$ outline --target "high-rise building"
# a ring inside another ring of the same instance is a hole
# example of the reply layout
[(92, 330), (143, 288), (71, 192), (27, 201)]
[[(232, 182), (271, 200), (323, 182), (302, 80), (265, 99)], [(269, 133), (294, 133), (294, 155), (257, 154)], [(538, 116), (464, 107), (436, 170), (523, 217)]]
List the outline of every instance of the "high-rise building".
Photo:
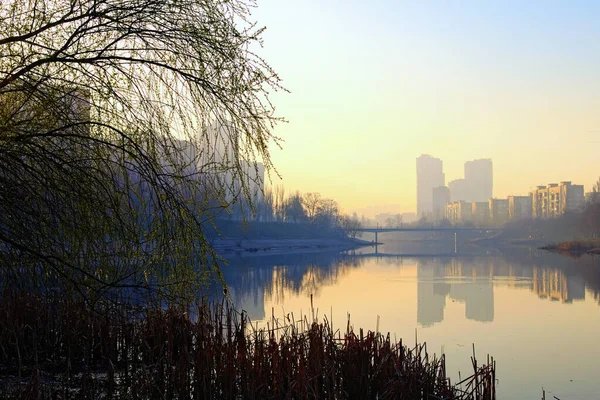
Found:
[(466, 162), (464, 166), (464, 178), (468, 181), (469, 191), (469, 198), (465, 199), (466, 201), (477, 202), (486, 202), (493, 197), (493, 165), (491, 159), (480, 159)]
[(466, 179), (456, 179), (449, 182), (448, 186), (450, 193), (450, 201), (453, 202), (462, 201), (466, 201), (471, 202), (470, 188)]
[(416, 159), (417, 179), (417, 214), (419, 218), (423, 216), (431, 216), (433, 212), (433, 188), (445, 186), (445, 177), (443, 171), (443, 164), (441, 160), (428, 155), (422, 155)]
[(448, 187), (443, 186), (433, 188), (432, 192), (433, 210), (433, 219), (438, 221), (445, 218), (445, 212), (447, 204), (450, 202), (450, 193)]

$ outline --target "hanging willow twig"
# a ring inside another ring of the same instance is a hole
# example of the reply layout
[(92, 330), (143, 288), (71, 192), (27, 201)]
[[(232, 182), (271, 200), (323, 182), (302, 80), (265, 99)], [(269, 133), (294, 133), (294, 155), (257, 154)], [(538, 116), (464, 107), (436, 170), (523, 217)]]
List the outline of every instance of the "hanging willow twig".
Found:
[(203, 226), (228, 205), (250, 194), (249, 175), (261, 179), (251, 171), (259, 161), (272, 170), (267, 144), (279, 141), (271, 132), (277, 119), (267, 91), (281, 89), (278, 75), (254, 50), (259, 49), (261, 30), (248, 19), (253, 2), (241, 0), (16, 0), (0, 2), (0, 265), (3, 283), (73, 290), (90, 301), (110, 297), (112, 292), (158, 294), (168, 296), (194, 292), (194, 283), (218, 271), (217, 258), (205, 238)]

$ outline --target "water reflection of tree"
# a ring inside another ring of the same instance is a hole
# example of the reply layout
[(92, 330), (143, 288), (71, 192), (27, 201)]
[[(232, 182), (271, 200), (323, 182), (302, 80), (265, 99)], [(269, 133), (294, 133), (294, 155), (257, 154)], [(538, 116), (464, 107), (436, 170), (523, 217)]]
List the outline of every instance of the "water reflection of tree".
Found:
[(336, 252), (322, 252), (324, 253), (269, 256), (230, 260), (230, 265), (223, 269), (225, 279), (231, 290), (234, 302), (239, 303), (244, 300), (252, 300), (257, 305), (265, 299), (273, 300), (277, 303), (283, 303), (288, 293), (306, 296), (319, 294), (323, 286), (333, 285), (351, 270), (360, 266), (365, 260)]
[(586, 287), (592, 294), (594, 299), (600, 304), (600, 256), (582, 256), (580, 271), (586, 283)]
[(273, 270), (273, 278), (269, 285), (265, 286), (265, 295), (269, 298), (279, 303), (284, 302), (286, 292), (290, 292), (301, 296), (319, 295), (323, 286), (330, 286), (335, 284), (352, 269), (359, 267), (364, 261), (353, 257), (338, 254), (328, 260), (323, 259), (319, 262), (310, 262), (302, 264), (292, 264), (275, 266)]

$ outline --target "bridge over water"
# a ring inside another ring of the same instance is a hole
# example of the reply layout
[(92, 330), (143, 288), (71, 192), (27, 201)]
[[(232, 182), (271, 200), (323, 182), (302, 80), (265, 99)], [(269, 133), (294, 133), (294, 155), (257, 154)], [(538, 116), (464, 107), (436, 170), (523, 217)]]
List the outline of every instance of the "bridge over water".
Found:
[(378, 241), (378, 233), (397, 232), (448, 232), (456, 234), (460, 232), (487, 232), (485, 233), (500, 232), (502, 229), (494, 228), (468, 227), (403, 227), (389, 228), (371, 227), (369, 228), (364, 228), (356, 229), (357, 232), (369, 232), (375, 234), (375, 243), (379, 242)]
[[(364, 253), (352, 254), (352, 257), (357, 258), (370, 258), (374, 257), (379, 258), (386, 258), (400, 260), (406, 259), (425, 258), (448, 258), (473, 257), (473, 254), (462, 254), (454, 252), (438, 253), (401, 253), (397, 254), (393, 253), (378, 253), (378, 246), (375, 246), (375, 252), (368, 253)], [(477, 257), (489, 257), (489, 254), (476, 254)]]

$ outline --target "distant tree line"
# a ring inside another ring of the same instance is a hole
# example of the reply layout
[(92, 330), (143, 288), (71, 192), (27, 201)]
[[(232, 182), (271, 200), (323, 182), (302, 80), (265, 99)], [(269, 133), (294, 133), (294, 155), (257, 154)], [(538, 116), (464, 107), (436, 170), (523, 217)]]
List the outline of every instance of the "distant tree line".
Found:
[(595, 237), (600, 236), (600, 177), (599, 177), (593, 188), (580, 219), (580, 224), (583, 232), (590, 236)]
[(237, 220), (253, 219), (259, 222), (275, 222), (316, 225), (328, 229), (337, 229), (342, 230), (351, 237), (361, 236), (359, 230), (363, 225), (357, 214), (349, 215), (341, 213), (337, 201), (324, 197), (318, 192), (303, 193), (298, 190), (287, 194), (284, 185), (276, 185), (265, 189), (261, 199), (254, 201), (244, 198), (230, 208), (229, 218)]

